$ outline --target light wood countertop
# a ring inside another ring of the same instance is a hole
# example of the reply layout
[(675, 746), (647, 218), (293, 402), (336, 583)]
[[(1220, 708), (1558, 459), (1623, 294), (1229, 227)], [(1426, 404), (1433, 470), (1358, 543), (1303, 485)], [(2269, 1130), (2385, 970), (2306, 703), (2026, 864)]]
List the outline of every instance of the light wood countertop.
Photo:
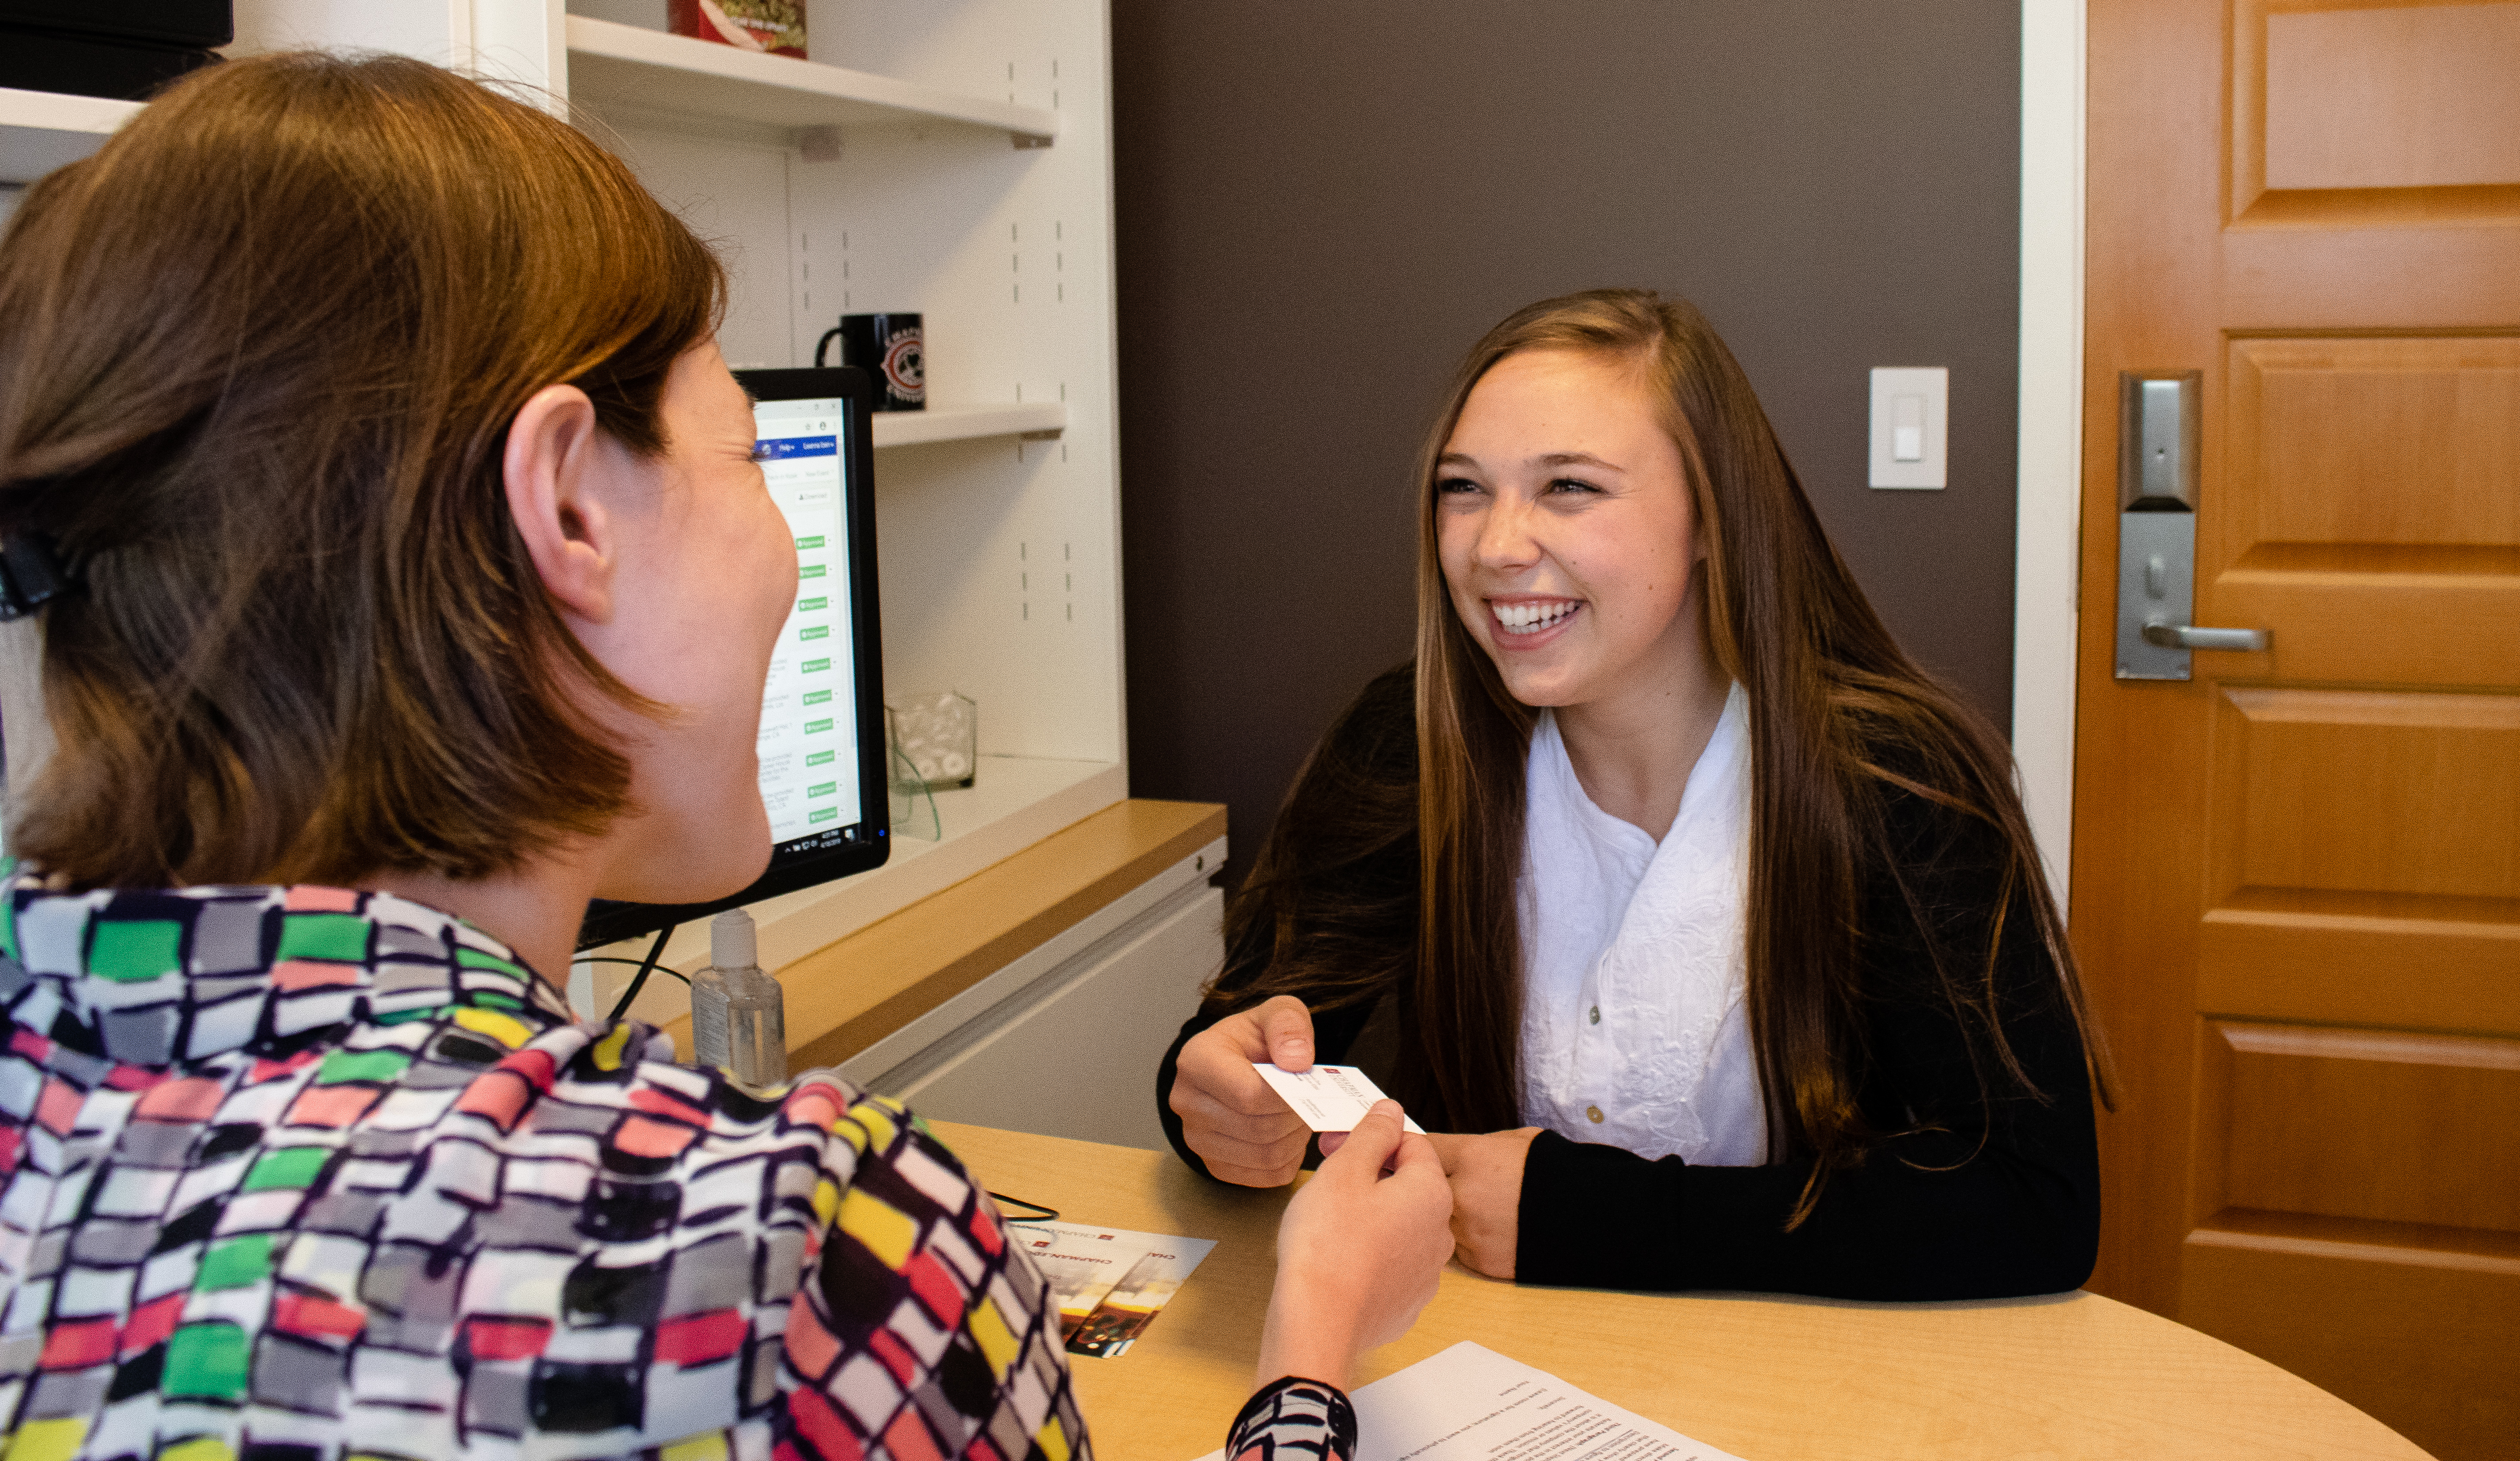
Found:
[[(1750, 1461), (1972, 1457), (2190, 1458), (2325, 1457), (2423, 1461), (2421, 1450), (2343, 1401), (2235, 1348), (2158, 1316), (2090, 1293), (1985, 1303), (1892, 1305), (1732, 1294), (1672, 1295), (1517, 1288), (1451, 1267), (1438, 1296), (1409, 1336), (1367, 1358), (1362, 1384), (1467, 1339), (1557, 1375), (1582, 1389)], [(1228, 1422), (1247, 1395), (1275, 1265), (1274, 1233), (1286, 1194), (1230, 1187), (1193, 1174), (1171, 1155), (936, 1122), (934, 1129), (992, 1190), (1056, 1207), (1077, 1221), (1218, 1240), (1218, 1246), (1129, 1352), (1115, 1359), (1071, 1358), (1078, 1391), (1100, 1461), (1192, 1461), (1221, 1446)]]
[[(1134, 799), (1110, 806), (965, 879), (775, 971), (785, 990), (790, 1071), (839, 1064), (1225, 834), (1228, 810), (1223, 805)], [(681, 1058), (690, 1059), (690, 1023), (687, 1015), (666, 1025)]]

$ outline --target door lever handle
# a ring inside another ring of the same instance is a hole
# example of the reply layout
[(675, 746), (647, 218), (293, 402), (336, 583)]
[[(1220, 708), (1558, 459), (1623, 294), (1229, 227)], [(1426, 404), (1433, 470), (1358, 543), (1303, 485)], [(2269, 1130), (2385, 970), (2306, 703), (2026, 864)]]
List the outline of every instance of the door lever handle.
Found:
[(2272, 637), (2270, 631), (2262, 629), (2215, 628), (2189, 626), (2176, 626), (2155, 622), (2144, 625), (2140, 636), (2148, 643), (2167, 648), (2247, 651), (2256, 652), (2270, 649)]

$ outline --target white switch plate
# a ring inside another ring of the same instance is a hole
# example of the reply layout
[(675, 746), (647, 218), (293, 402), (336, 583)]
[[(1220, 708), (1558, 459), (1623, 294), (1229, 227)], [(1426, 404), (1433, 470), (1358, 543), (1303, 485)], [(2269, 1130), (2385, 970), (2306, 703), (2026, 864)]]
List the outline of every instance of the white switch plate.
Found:
[[(1869, 486), (1878, 489), (1943, 489), (1947, 484), (1948, 370), (1944, 368), (1873, 368), (1870, 373)], [(1902, 396), (1922, 400), (1922, 460), (1902, 462), (1897, 429), (1902, 423), (1898, 404)]]

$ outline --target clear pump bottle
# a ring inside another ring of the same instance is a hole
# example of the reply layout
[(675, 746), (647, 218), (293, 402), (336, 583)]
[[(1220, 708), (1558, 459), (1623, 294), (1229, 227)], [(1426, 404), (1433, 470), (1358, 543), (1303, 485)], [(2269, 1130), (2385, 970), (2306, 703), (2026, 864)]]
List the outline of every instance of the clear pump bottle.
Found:
[(694, 976), (691, 986), (694, 1050), (698, 1064), (727, 1068), (743, 1085), (764, 1087), (782, 1085), (787, 1076), (784, 1019), (784, 991), (778, 982), (758, 967), (756, 930), (750, 916), (740, 908), (717, 914), (710, 923), (711, 964)]

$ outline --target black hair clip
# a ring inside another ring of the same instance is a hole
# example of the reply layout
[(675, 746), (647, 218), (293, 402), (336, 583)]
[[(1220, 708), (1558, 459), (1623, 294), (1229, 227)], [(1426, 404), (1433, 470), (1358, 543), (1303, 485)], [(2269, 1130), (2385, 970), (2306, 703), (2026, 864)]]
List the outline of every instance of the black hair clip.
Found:
[(33, 613), (41, 605), (68, 593), (76, 581), (72, 572), (63, 564), (46, 534), (12, 533), (0, 538), (0, 621), (14, 621)]

